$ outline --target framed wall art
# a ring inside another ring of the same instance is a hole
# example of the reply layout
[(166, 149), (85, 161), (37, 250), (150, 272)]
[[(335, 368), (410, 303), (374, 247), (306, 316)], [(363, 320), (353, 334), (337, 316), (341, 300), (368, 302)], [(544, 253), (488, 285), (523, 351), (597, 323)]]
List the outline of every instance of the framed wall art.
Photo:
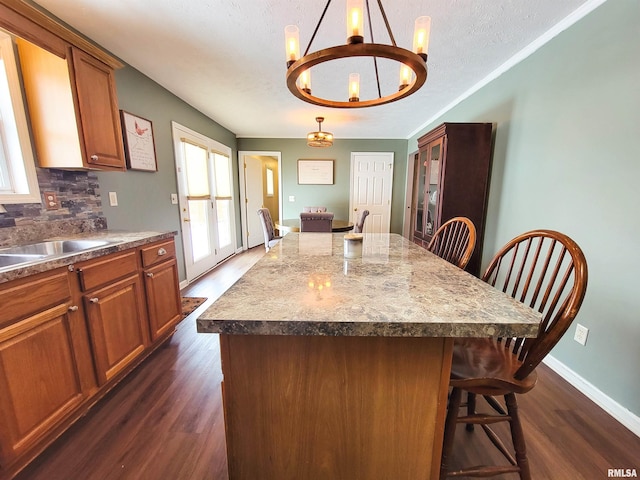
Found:
[(329, 185), (334, 183), (334, 160), (302, 159), (298, 159), (298, 184), (302, 185), (306, 184)]
[(153, 172), (157, 171), (157, 163), (153, 133), (152, 122), (148, 120), (120, 109), (123, 132), (124, 145), (127, 168), (133, 170), (149, 171)]

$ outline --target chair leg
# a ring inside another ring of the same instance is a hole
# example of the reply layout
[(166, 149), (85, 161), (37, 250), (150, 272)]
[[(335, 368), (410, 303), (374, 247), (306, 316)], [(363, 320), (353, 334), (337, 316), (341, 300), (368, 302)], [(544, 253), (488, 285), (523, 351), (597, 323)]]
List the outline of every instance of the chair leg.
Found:
[(455, 433), (459, 408), (460, 408), (462, 392), (459, 388), (453, 388), (450, 393), (449, 402), (445, 424), (442, 454), (440, 472), (440, 480), (444, 480), (447, 476), (451, 454), (452, 452)]
[(516, 398), (514, 392), (509, 394), (505, 395), (505, 401), (508, 413), (511, 417), (510, 426), (514, 447), (516, 460), (517, 464), (520, 469), (520, 476), (521, 480), (531, 480), (531, 477), (528, 460), (526, 454), (526, 448), (523, 429), (520, 420)]
[[(476, 394), (469, 392), (467, 394), (467, 415), (470, 416), (476, 414)], [(474, 424), (467, 423), (465, 429), (470, 432), (474, 430)]]

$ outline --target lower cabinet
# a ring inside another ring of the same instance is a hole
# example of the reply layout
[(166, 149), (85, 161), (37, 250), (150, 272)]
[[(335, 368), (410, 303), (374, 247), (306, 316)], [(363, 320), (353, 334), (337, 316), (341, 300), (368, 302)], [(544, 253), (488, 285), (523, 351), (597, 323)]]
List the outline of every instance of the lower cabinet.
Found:
[(144, 310), (144, 298), (140, 281), (137, 271), (135, 274), (102, 288), (88, 292), (83, 297), (88, 324), (93, 347), (97, 378), (100, 385), (105, 383), (116, 375), (143, 353), (149, 343), (147, 331), (147, 317)]
[(50, 430), (72, 414), (88, 397), (94, 385), (93, 375), (84, 322), (78, 313), (78, 307), (72, 303), (66, 268), (44, 276), (39, 275), (34, 278), (0, 291), (0, 299), (13, 322), (7, 322), (0, 330), (0, 438), (0, 466), (10, 464), (33, 449)]
[(0, 480), (10, 479), (24, 467), (143, 359), (171, 336), (182, 316), (174, 240), (163, 241), (101, 257), (0, 285), (0, 440)]

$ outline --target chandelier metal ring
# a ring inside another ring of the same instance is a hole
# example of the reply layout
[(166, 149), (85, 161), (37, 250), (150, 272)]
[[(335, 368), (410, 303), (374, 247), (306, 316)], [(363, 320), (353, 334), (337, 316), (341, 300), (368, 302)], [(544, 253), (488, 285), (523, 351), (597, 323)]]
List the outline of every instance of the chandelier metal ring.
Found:
[[(424, 58), (413, 52), (400, 47), (390, 45), (370, 43), (361, 43), (336, 46), (313, 52), (297, 60), (288, 68), (286, 76), (287, 86), (293, 95), (306, 102), (317, 105), (335, 108), (360, 108), (381, 105), (395, 101), (410, 95), (419, 89), (425, 82), (427, 78), (427, 68)], [(297, 84), (298, 77), (305, 71), (316, 65), (334, 60), (348, 58), (351, 57), (380, 57), (394, 60), (407, 66), (414, 72), (415, 76), (412, 82), (406, 87), (391, 94), (370, 100), (362, 100), (357, 102), (337, 101), (314, 96), (300, 89)]]

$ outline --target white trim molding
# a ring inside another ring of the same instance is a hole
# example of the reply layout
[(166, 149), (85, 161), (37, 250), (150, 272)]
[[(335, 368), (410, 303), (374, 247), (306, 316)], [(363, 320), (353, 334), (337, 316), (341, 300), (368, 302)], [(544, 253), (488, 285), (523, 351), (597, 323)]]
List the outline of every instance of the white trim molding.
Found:
[(557, 359), (548, 354), (542, 362), (581, 392), (587, 397), (637, 436), (640, 437), (640, 417), (639, 417), (611, 398)]
[(423, 131), (429, 125), (447, 112), (510, 69), (524, 60), (558, 35), (573, 25), (588, 14), (607, 1), (605, 0), (588, 0), (576, 10), (510, 58), (505, 62), (461, 95), (432, 116), (406, 138), (409, 139)]

